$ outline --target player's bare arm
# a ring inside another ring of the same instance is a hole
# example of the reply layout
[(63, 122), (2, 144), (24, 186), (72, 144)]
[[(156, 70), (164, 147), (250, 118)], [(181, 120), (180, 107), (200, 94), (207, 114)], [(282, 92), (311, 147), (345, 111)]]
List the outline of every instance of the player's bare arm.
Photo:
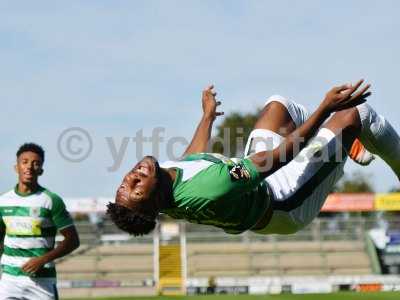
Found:
[(210, 84), (202, 93), (202, 103), (203, 115), (198, 125), (194, 135), (191, 142), (188, 147), (184, 152), (184, 156), (195, 153), (203, 152), (207, 151), (211, 133), (213, 123), (217, 117), (223, 115), (223, 112), (217, 112), (217, 107), (222, 103), (216, 100), (216, 95), (217, 93), (213, 90), (214, 86)]
[(359, 80), (355, 85), (344, 85), (337, 87), (335, 87), (329, 91), (317, 109), (306, 122), (292, 133), (288, 135), (282, 144), (277, 148), (271, 151), (265, 151), (259, 152), (251, 156), (250, 158), (257, 167), (263, 177), (266, 177), (273, 173), (292, 160), (295, 155), (305, 146), (307, 142), (316, 132), (323, 123), (332, 113), (352, 107), (365, 102), (367, 97), (372, 93), (368, 92), (370, 85), (366, 85), (360, 89), (363, 83), (363, 80)]
[(56, 259), (60, 258), (69, 254), (79, 247), (80, 243), (78, 234), (76, 230), (75, 226), (70, 226), (59, 231), (64, 238), (57, 246), (57, 247), (43, 255), (44, 256), (36, 257), (31, 259), (23, 265), (22, 270), (25, 272), (33, 274), (40, 270), (44, 265), (55, 260)]

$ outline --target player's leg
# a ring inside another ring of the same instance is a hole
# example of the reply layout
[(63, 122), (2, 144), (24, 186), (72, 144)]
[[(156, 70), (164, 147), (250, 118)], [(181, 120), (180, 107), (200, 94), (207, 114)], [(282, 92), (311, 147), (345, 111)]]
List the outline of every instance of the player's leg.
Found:
[(263, 129), (272, 131), (281, 135), (285, 136), (296, 129), (296, 124), (293, 119), (294, 119), (289, 112), (288, 107), (290, 102), (280, 96), (271, 96), (261, 112), (259, 117), (253, 129)]
[(4, 278), (4, 274), (3, 277), (0, 281), (0, 300), (5, 300), (20, 299), (24, 296), (23, 293), (23, 285), (21, 281), (15, 280), (8, 280)]
[[(304, 173), (316, 174), (308, 182), (304, 182), (296, 193), (296, 197), (300, 199), (304, 199), (304, 204), (297, 207), (291, 213), (297, 224), (301, 224), (305, 225), (311, 222), (313, 218), (317, 216), (327, 196), (340, 176), (340, 172), (343, 167), (346, 153), (348, 153), (353, 144), (355, 139), (359, 138), (369, 151), (381, 157), (395, 173), (398, 178), (400, 178), (400, 137), (387, 120), (382, 116), (376, 113), (372, 107), (365, 103), (353, 108), (351, 108), (337, 113), (329, 120), (305, 149), (304, 153), (307, 155), (308, 150), (313, 154), (315, 144), (325, 145), (322, 154), (326, 150), (326, 154), (322, 161), (323, 165), (318, 160), (315, 162), (309, 160), (305, 166)], [(294, 207), (292, 202), (289, 206), (281, 205), (280, 208), (290, 209)], [(307, 186), (311, 188), (307, 193)], [(288, 200), (286, 204), (294, 200)], [(316, 171), (315, 167), (321, 168)]]
[[(284, 138), (298, 127), (302, 125), (309, 117), (309, 113), (305, 107), (291, 100), (285, 98), (279, 95), (274, 95), (269, 97), (255, 125), (254, 129), (251, 133), (245, 148), (245, 157), (257, 152), (268, 150), (272, 150), (277, 147), (282, 142)], [(367, 165), (373, 161), (374, 157), (370, 152), (366, 150), (357, 138), (350, 149), (349, 147), (348, 153), (352, 160), (361, 165)]]
[[(343, 176), (343, 167), (347, 157), (344, 149), (351, 145), (354, 139), (359, 132), (360, 124), (358, 128), (354, 121), (356, 109), (352, 111), (348, 110), (339, 113), (330, 119), (329, 123), (336, 124), (334, 121), (340, 119), (342, 126), (340, 129), (333, 131), (327, 128), (321, 128), (313, 139), (312, 138), (308, 144), (293, 160), (270, 176), (265, 179), (271, 193), (271, 199), (272, 215), (266, 223), (257, 224), (261, 226), (253, 229), (256, 233), (267, 234), (275, 233), (282, 234), (288, 234), (296, 232), (312, 221), (319, 212), (327, 196), (336, 182)], [(344, 138), (346, 147), (343, 147), (342, 138)]]
[(336, 113), (324, 126), (333, 132), (337, 135), (342, 135), (343, 139), (343, 144), (346, 149), (350, 149), (355, 138), (359, 138), (367, 149), (371, 152), (381, 157), (393, 171), (400, 180), (400, 137), (388, 121), (381, 115), (377, 114), (375, 110), (365, 102), (355, 108)]
[[(284, 98), (278, 95), (269, 97), (255, 125), (254, 129), (251, 133), (248, 139), (245, 150), (245, 155), (246, 157), (254, 153), (262, 151), (272, 150), (276, 148), (281, 144), (285, 137), (306, 121), (309, 116), (308, 112), (303, 106), (298, 104), (293, 101)], [(270, 219), (272, 211), (270, 207), (255, 226), (263, 228)], [(286, 172), (290, 171), (290, 169), (280, 170), (281, 178), (288, 178), (292, 175)], [(290, 225), (290, 221), (285, 223)], [(280, 186), (275, 188), (280, 189)], [(287, 187), (289, 185), (283, 184)]]
[(275, 95), (270, 97), (269, 97), (256, 123), (254, 128), (249, 137), (245, 149), (245, 156), (248, 156), (256, 152), (268, 150), (272, 150), (280, 145), (284, 138), (298, 127), (305, 122), (309, 115), (306, 109), (300, 105), (279, 95)]
[(43, 279), (32, 279), (32, 282), (28, 283), (30, 284), (26, 286), (24, 293), (25, 293), (25, 298), (23, 299), (38, 300), (59, 300), (58, 293), (55, 281)]
[[(340, 179), (346, 159), (346, 149), (350, 148), (355, 138), (360, 137), (363, 142), (367, 141), (369, 149), (379, 155), (386, 156), (385, 160), (395, 172), (400, 158), (400, 139), (397, 134), (387, 121), (383, 121), (369, 106), (363, 104), (355, 108), (349, 109), (336, 113), (324, 126), (295, 159), (266, 179), (273, 195), (272, 203), (273, 215), (268, 225), (264, 228), (255, 232), (262, 233), (280, 233), (285, 234), (295, 232), (310, 223), (318, 214), (327, 196), (336, 182)], [(368, 111), (368, 118), (363, 117), (362, 111)]]
[(380, 115), (368, 104), (366, 103), (357, 106), (361, 123), (361, 131), (359, 137), (362, 142), (369, 151), (379, 156), (389, 165), (400, 180), (400, 140), (399, 136), (387, 119)]

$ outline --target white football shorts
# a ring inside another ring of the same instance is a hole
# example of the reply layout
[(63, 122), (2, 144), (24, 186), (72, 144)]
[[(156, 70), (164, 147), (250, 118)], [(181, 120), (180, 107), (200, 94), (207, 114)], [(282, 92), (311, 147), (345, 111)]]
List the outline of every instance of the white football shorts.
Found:
[[(308, 225), (319, 213), (328, 195), (337, 181), (342, 177), (344, 165), (347, 157), (340, 140), (333, 132), (325, 128), (321, 128), (316, 134), (292, 161), (265, 179), (271, 192), (271, 202), (273, 213), (270, 221), (265, 228), (253, 231), (262, 234), (289, 234), (294, 233)], [(260, 151), (272, 150), (279, 146), (284, 139), (280, 134), (264, 129), (254, 129), (250, 135), (245, 150), (245, 157)], [(303, 106), (275, 94), (269, 98), (266, 105), (274, 101), (282, 103), (287, 109), (297, 127), (301, 126), (310, 115)]]
[(36, 279), (23, 276), (13, 276), (6, 274), (2, 274), (2, 278), (0, 280), (0, 300), (58, 300), (58, 294), (55, 280), (43, 279)]

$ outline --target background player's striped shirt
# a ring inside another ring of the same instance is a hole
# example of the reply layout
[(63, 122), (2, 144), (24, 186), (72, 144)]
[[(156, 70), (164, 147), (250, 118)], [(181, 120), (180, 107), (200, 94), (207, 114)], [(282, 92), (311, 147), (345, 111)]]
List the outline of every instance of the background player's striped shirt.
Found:
[[(0, 225), (5, 227), (6, 234), (4, 240), (4, 251), (1, 258), (2, 273), (14, 276), (30, 276), (20, 268), (29, 260), (33, 257), (37, 257), (43, 255), (53, 249), (55, 244), (55, 238), (57, 231), (73, 225), (73, 222), (65, 207), (63, 200), (57, 195), (41, 187), (35, 193), (29, 194), (20, 194), (16, 188), (0, 196)], [(55, 264), (52, 262), (47, 264), (33, 276), (37, 278), (56, 278)]]

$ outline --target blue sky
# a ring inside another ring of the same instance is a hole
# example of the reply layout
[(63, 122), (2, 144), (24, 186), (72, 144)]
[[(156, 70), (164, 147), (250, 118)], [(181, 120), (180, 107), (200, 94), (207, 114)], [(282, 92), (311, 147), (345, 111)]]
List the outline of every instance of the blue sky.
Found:
[[(121, 166), (114, 172), (107, 171), (114, 163), (105, 137), (112, 137), (117, 145), (125, 137), (134, 137), (136, 132), (142, 128), (145, 135), (150, 135), (152, 128), (162, 126), (166, 128), (165, 137), (180, 136), (190, 138), (201, 115), (200, 94), (203, 87), (211, 82), (216, 85), (226, 113), (233, 111), (250, 112), (262, 104), (269, 95), (281, 94), (314, 109), (331, 86), (364, 77), (373, 85), (373, 95), (369, 101), (377, 110), (391, 120), (395, 128), (400, 130), (398, 88), (400, 61), (400, 20), (398, 16), (400, 1), (163, 1), (78, 1), (58, 2), (50, 1), (30, 2), (0, 1), (0, 94), (1, 104), (0, 190), (7, 190), (15, 184), (16, 178), (13, 168), (16, 148), (25, 141), (34, 141), (43, 145), (47, 152), (45, 172), (41, 180), (43, 185), (66, 197), (112, 196), (122, 176), (136, 161), (135, 145), (129, 141)], [(62, 131), (71, 127), (81, 127), (89, 133), (93, 142), (93, 150), (87, 159), (78, 164), (64, 160), (57, 149), (57, 141)], [(346, 167), (348, 171), (360, 170), (370, 175), (377, 191), (385, 191), (398, 184), (390, 170), (380, 160), (366, 168), (360, 168), (351, 163)], [(166, 159), (165, 142), (161, 145), (160, 160)], [(176, 147), (176, 152), (183, 151), (183, 147)]]

